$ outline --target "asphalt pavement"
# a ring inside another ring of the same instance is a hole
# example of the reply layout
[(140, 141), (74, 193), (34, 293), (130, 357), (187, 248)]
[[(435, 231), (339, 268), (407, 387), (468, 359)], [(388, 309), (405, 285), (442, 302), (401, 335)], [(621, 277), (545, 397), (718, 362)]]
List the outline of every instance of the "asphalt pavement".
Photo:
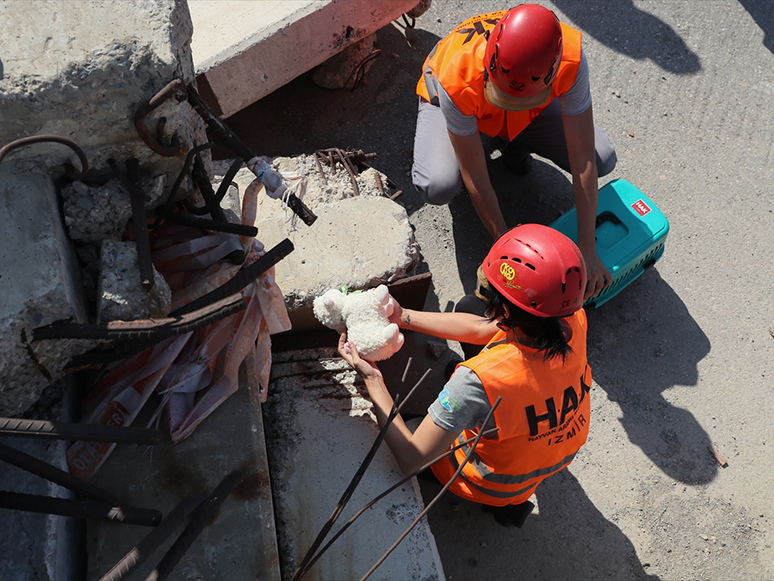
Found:
[[(589, 441), (568, 469), (542, 484), (537, 493), (538, 509), (521, 530), (503, 529), (469, 502), (445, 496), (429, 516), (448, 579), (774, 579), (772, 487), (774, 483), (774, 322), (772, 292), (774, 274), (774, 149), (771, 144), (774, 114), (774, 6), (770, 0), (559, 0), (540, 2), (582, 33), (589, 64), (595, 120), (613, 139), (619, 160), (615, 171), (599, 182), (623, 178), (647, 194), (671, 223), (664, 254), (657, 264), (612, 301), (589, 313), (589, 359), (593, 369), (592, 414)], [(422, 253), (422, 268), (434, 274), (426, 309), (447, 310), (475, 285), (475, 270), (492, 242), (464, 193), (444, 207), (424, 206), (411, 186), (410, 171), (417, 100), (414, 91), (424, 58), (437, 41), (468, 16), (512, 7), (506, 2), (436, 0), (411, 29), (400, 20), (378, 32), (376, 47), (382, 51), (358, 88), (333, 91), (319, 88), (305, 75), (227, 120), (253, 150), (263, 155), (294, 155), (336, 146), (378, 153), (372, 165), (390, 177), (404, 193), (396, 200), (407, 209)], [(570, 176), (549, 162), (538, 158), (529, 176), (515, 176), (494, 158), (488, 166), (507, 221), (550, 223), (573, 205)], [(417, 357), (416, 375), (423, 365), (441, 366), (422, 346), (428, 337), (416, 336), (385, 367), (402, 369), (409, 354)], [(426, 501), (439, 491), (431, 483), (422, 483)], [(728, 460), (722, 468), (711, 448)]]

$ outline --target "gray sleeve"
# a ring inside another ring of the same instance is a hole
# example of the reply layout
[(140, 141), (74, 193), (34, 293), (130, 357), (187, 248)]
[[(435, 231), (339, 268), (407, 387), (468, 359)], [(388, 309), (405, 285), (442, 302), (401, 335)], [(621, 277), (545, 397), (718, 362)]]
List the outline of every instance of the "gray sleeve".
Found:
[(428, 413), (435, 424), (446, 430), (459, 433), (464, 429), (474, 429), (482, 422), (492, 408), (485, 390), (479, 378), (473, 371), (466, 367), (460, 366), (451, 377), (442, 390), (437, 398), (428, 409)]
[(564, 94), (558, 97), (558, 99), (562, 114), (566, 116), (573, 116), (578, 115), (586, 111), (592, 102), (590, 90), (589, 75), (589, 70), (585, 54), (582, 50), (581, 55), (581, 60), (576, 79), (570, 89)]
[(456, 135), (465, 136), (473, 135), (478, 133), (478, 127), (475, 115), (464, 115), (454, 103), (445, 90), (440, 84), (436, 83), (436, 90), (438, 94), (440, 107), (442, 113), (448, 130)]

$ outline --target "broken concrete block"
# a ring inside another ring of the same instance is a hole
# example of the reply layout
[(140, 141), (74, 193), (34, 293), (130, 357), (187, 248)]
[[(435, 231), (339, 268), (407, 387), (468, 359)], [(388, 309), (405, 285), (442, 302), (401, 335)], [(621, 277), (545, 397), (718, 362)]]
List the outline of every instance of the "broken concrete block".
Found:
[[(290, 578), (357, 472), (379, 432), (369, 400), (361, 396), (356, 383), (356, 373), (332, 348), (276, 353), (273, 359), (272, 380), (264, 410), (266, 440), (279, 542), (282, 579)], [(353, 524), (320, 558), (305, 577), (311, 579), (361, 579), (422, 512), (424, 504), (415, 478), (401, 485), (361, 515)], [(422, 519), (374, 573), (373, 579), (445, 579), (432, 534), (426, 520)], [(362, 507), (402, 479), (398, 465), (388, 448), (382, 443), (333, 528), (336, 532)], [(330, 533), (323, 544), (333, 538)]]
[(19, 414), (35, 402), (43, 388), (62, 375), (62, 369), (71, 356), (89, 349), (85, 341), (51, 340), (31, 343), (32, 329), (59, 321), (88, 322), (86, 303), (80, 282), (79, 267), (70, 242), (67, 238), (58, 208), (54, 183), (44, 170), (32, 163), (5, 161), (0, 166), (0, 205), (5, 209), (0, 214), (0, 235), (3, 241), (0, 252), (0, 376), (3, 380), (0, 386), (0, 416)]
[[(86, 242), (99, 242), (105, 239), (120, 240), (128, 222), (132, 217), (131, 197), (120, 184), (119, 179), (112, 179), (102, 186), (88, 186), (82, 182), (76, 181), (64, 186), (61, 191), (65, 221), (70, 237), (74, 240)], [(166, 175), (162, 174), (154, 177), (141, 178), (142, 191), (149, 198), (147, 205), (152, 206), (157, 205), (165, 193), (167, 181)]]
[[(83, 149), (93, 169), (107, 169), (107, 159), (112, 157), (120, 164), (130, 156), (163, 169), (173, 180), (180, 168), (179, 158), (159, 157), (139, 137), (133, 119), (137, 109), (177, 77), (187, 84), (195, 80), (190, 46), (193, 27), (185, 0), (162, 0), (151, 2), (135, 0), (114, 0), (101, 2), (37, 2), (32, 17), (27, 2), (0, 2), (0, 36), (3, 40), (3, 74), (0, 80), (0, 146), (29, 135), (53, 134), (70, 139)], [(149, 133), (155, 136), (158, 119), (166, 117), (165, 145), (176, 132), (184, 148), (207, 141), (203, 121), (187, 103), (171, 98), (147, 117), (146, 124)], [(81, 166), (73, 151), (60, 144), (35, 144), (13, 151), (14, 157), (39, 159), (50, 169), (70, 160), (76, 168)]]
[(315, 208), (317, 220), (310, 228), (282, 214), (259, 218), (256, 224), (259, 232), (257, 237), (268, 249), (288, 237), (296, 249), (276, 267), (276, 282), (283, 291), (288, 311), (311, 305), (314, 298), (331, 289), (347, 285), (350, 290), (369, 288), (403, 278), (416, 267), (419, 257), (418, 248), (405, 208), (385, 197), (355, 197)]
[(139, 319), (163, 318), (171, 311), (171, 290), (163, 276), (153, 266), (154, 284), (149, 291), (142, 287), (136, 247), (134, 241), (120, 242), (105, 240), (102, 244), (100, 277), (98, 295), (97, 322), (105, 322), (117, 320), (129, 321)]

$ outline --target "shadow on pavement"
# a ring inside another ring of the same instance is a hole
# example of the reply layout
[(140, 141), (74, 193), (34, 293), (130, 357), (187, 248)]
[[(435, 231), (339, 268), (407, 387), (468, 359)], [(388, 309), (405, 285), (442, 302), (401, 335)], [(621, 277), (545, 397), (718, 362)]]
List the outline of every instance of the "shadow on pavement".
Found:
[(553, 0), (553, 4), (570, 19), (581, 30), (613, 50), (637, 60), (650, 59), (662, 69), (678, 75), (696, 74), (701, 68), (700, 60), (697, 54), (691, 51), (683, 40), (672, 28), (657, 17), (637, 8), (632, 0), (623, 0), (607, 5), (601, 11), (599, 5), (591, 6), (581, 0)]
[(673, 404), (664, 394), (674, 386), (691, 386), (698, 390), (698, 363), (710, 352), (710, 342), (679, 297), (657, 272), (658, 264), (608, 303), (589, 313), (588, 353), (594, 380), (621, 409), (623, 416), (621, 422), (631, 442), (636, 445), (670, 478), (689, 485), (705, 484), (717, 475), (717, 465), (710, 451), (711, 439), (690, 411)]
[[(432, 531), (455, 530), (460, 534), (444, 536), (444, 543), (438, 547), (445, 573), (451, 579), (501, 580), (506, 579), (552, 580), (559, 579), (649, 579), (654, 581), (659, 578), (646, 573), (649, 564), (640, 562), (632, 543), (615, 524), (606, 519), (593, 504), (568, 468), (544, 481), (537, 489), (538, 513), (531, 515), (521, 529), (504, 528), (496, 523), (490, 514), (481, 513), (479, 505), (446, 493), (428, 513)], [(420, 480), (424, 500), (427, 505), (441, 490), (440, 485)]]
[(764, 33), (763, 45), (774, 54), (774, 9), (771, 4), (771, 0), (739, 0), (741, 4), (754, 20)]

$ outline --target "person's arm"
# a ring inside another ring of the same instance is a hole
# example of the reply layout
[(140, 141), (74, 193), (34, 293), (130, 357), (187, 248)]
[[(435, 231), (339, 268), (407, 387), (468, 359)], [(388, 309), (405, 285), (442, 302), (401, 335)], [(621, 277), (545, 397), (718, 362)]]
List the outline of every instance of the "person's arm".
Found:
[[(436, 425), (428, 415), (413, 434), (398, 414), (391, 423), (385, 434), (385, 441), (396, 459), (401, 470), (406, 475), (411, 474), (449, 449), (459, 434), (445, 430)], [(380, 371), (376, 365), (360, 358), (354, 345), (347, 340), (346, 332), (339, 339), (338, 350), (341, 355), (358, 373), (363, 379), (370, 398), (373, 404), (373, 410), (380, 428), (385, 425), (393, 404), (393, 398), (387, 389)]]
[(401, 329), (415, 331), (436, 337), (476, 345), (486, 345), (498, 330), (496, 322), (487, 319), (470, 313), (454, 312), (431, 312), (403, 309), (393, 298), (394, 304), (393, 311), (389, 318), (390, 322), (398, 324)]
[(486, 158), (481, 139), (478, 133), (465, 136), (449, 132), (450, 139), (456, 155), (462, 178), (475, 208), (482, 222), (495, 240), (508, 229), (501, 211), (497, 197), (490, 180), (486, 163)]
[(611, 283), (611, 276), (596, 252), (596, 241), (595, 236), (598, 195), (598, 185), (594, 129), (592, 108), (590, 105), (583, 113), (573, 116), (562, 116), (573, 182), (573, 190), (576, 206), (578, 229), (578, 245), (585, 259), (588, 279), (584, 300), (594, 296)]

